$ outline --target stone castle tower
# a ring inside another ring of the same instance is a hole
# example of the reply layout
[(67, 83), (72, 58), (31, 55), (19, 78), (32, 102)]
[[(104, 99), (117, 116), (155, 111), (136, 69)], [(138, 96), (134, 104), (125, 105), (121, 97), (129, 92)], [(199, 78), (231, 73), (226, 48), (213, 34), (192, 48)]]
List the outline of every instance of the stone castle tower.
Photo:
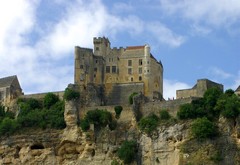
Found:
[(104, 37), (93, 38), (94, 49), (75, 47), (75, 66), (74, 83), (82, 86), (86, 86), (89, 84), (100, 85), (104, 86), (105, 91), (105, 95), (108, 99), (109, 104), (121, 103), (125, 102), (129, 95), (134, 92), (141, 92), (150, 99), (161, 99), (163, 94), (163, 67), (161, 62), (156, 60), (151, 53), (149, 45), (137, 46), (131, 46), (124, 48), (111, 48), (109, 39)]

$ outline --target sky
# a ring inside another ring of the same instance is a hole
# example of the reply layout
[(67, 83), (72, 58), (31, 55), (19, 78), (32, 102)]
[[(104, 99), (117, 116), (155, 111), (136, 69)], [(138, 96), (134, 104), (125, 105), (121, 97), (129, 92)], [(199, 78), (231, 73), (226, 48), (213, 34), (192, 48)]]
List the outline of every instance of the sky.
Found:
[(225, 89), (231, 89), (235, 90), (240, 84), (240, 6), (240, 0), (127, 0), (73, 0), (69, 1), (63, 0), (9, 0), (0, 2), (0, 77), (17, 75), (24, 94), (54, 91), (61, 91), (74, 81), (74, 47), (78, 46), (82, 47), (93, 48), (93, 37), (105, 37), (109, 38), (112, 47), (119, 47), (134, 46), (148, 44), (151, 46), (151, 52), (157, 60), (161, 60), (164, 67), (164, 98), (175, 97), (176, 90), (190, 88), (196, 84), (197, 79), (206, 78), (219, 83), (223, 84)]

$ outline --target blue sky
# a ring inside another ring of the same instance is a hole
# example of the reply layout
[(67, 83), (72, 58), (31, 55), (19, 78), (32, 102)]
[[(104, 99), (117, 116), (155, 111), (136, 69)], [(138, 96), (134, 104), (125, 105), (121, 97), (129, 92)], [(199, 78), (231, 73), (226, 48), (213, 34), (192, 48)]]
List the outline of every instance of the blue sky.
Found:
[(69, 83), (73, 83), (73, 68), (74, 46), (88, 47), (93, 48), (92, 41), (93, 37), (104, 36), (109, 38), (112, 47), (128, 46), (149, 44), (151, 47), (151, 52), (157, 59), (162, 61), (164, 68), (164, 98), (175, 97), (175, 90), (179, 89), (190, 88), (195, 84), (197, 79), (206, 78), (223, 84), (226, 89), (231, 88), (235, 90), (240, 83), (240, 70), (239, 66), (240, 60), (240, 0), (137, 0), (117, 0), (113, 1), (107, 0), (73, 0), (69, 1), (63, 0), (9, 0), (0, 3), (0, 77), (12, 75), (18, 75), (20, 83), (25, 93), (33, 93), (64, 90)]

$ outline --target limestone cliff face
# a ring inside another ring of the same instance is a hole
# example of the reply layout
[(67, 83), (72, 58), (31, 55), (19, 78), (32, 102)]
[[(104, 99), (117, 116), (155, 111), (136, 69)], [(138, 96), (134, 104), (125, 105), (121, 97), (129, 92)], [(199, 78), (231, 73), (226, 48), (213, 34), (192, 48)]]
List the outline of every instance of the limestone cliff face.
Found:
[(2, 137), (0, 144), (0, 164), (15, 164), (20, 165), (24, 164), (65, 165), (91, 165), (102, 164), (110, 165), (113, 159), (118, 159), (116, 155), (117, 150), (123, 141), (133, 139), (138, 142), (138, 151), (136, 161), (132, 164), (155, 165), (159, 164), (164, 165), (209, 164), (231, 165), (240, 163), (240, 154), (239, 150), (240, 142), (240, 118), (235, 121), (228, 121), (224, 118), (220, 118), (219, 122), (219, 129), (222, 135), (217, 138), (203, 142), (199, 142), (191, 138), (189, 131), (190, 123), (186, 122), (178, 123), (166, 126), (159, 126), (157, 130), (151, 137), (139, 131), (136, 126), (136, 122), (134, 115), (129, 117), (130, 120), (123, 120), (120, 116), (116, 130), (112, 131), (107, 128), (98, 129), (91, 127), (90, 131), (83, 133), (77, 125), (78, 114), (78, 110), (74, 102), (69, 101), (65, 105), (65, 110), (64, 116), (67, 127), (63, 130), (33, 130), (23, 131), (24, 133), (7, 137)]

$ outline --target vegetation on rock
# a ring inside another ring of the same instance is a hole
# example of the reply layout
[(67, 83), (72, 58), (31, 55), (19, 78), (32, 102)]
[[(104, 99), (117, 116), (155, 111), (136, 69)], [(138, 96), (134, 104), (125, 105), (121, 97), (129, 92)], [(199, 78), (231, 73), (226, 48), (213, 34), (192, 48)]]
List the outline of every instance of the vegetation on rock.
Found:
[(70, 88), (66, 88), (64, 92), (64, 96), (63, 96), (65, 100), (70, 101), (71, 100), (75, 100), (79, 98), (80, 97), (80, 93), (76, 91), (74, 91), (74, 90)]
[(154, 131), (155, 131), (159, 123), (159, 117), (154, 114), (152, 114), (146, 117), (141, 118), (139, 122), (138, 121), (138, 126), (140, 130), (148, 134), (149, 135)]
[(205, 117), (203, 118), (199, 118), (195, 120), (192, 124), (191, 129), (191, 131), (194, 137), (198, 139), (204, 139), (213, 137), (217, 135), (216, 127), (214, 123), (210, 121)]
[(168, 111), (166, 110), (162, 110), (158, 113), (160, 114), (160, 119), (163, 120), (167, 120), (171, 118), (171, 117)]
[(128, 140), (124, 141), (119, 149), (118, 148), (117, 154), (120, 159), (124, 161), (123, 162), (126, 164), (130, 164), (129, 163), (133, 162), (136, 157), (137, 149), (137, 142), (132, 140), (130, 141), (126, 141)]
[(115, 114), (116, 118), (119, 118), (123, 108), (121, 107), (123, 106), (115, 106), (114, 108), (115, 112), (116, 116)]
[(129, 97), (129, 104), (133, 104), (133, 97), (137, 95), (138, 93), (137, 92), (133, 92)]

